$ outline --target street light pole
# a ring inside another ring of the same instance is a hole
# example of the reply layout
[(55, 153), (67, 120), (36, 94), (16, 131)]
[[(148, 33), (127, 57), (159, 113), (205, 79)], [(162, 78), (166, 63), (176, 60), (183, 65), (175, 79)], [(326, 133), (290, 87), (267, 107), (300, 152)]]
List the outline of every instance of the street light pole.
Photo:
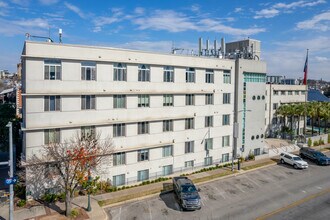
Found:
[(90, 190), (91, 184), (90, 186), (91, 182), (91, 180), (90, 169), (88, 172), (88, 192), (87, 190), (88, 196), (88, 201), (87, 210), (89, 213), (92, 209), (91, 207), (90, 196)]
[[(12, 122), (7, 122), (9, 123), (5, 126), (9, 128), (9, 164), (10, 168), (9, 173), (9, 177), (12, 179), (14, 175), (13, 168), (14, 164), (13, 155), (13, 150), (12, 133)], [(12, 220), (13, 220), (13, 215), (14, 199), (14, 195), (13, 184), (10, 184), (9, 186), (10, 200), (9, 215), (9, 219)]]

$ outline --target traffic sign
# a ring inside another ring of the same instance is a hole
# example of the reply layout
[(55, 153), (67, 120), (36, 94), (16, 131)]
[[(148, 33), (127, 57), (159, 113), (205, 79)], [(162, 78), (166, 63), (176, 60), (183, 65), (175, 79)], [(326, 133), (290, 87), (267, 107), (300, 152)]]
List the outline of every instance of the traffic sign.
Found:
[(7, 185), (16, 184), (17, 182), (17, 177), (16, 176), (11, 178), (6, 178), (5, 181), (6, 186)]

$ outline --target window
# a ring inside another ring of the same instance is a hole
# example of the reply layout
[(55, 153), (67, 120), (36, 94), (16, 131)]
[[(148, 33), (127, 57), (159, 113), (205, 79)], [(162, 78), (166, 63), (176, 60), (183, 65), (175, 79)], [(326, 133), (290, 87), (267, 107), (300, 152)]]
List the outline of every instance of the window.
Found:
[(254, 148), (254, 155), (256, 156), (260, 155), (260, 148), (256, 148), (255, 150)]
[(293, 92), (292, 91), (288, 91), (288, 95), (293, 95)]
[(214, 98), (213, 94), (205, 94), (205, 104), (208, 105), (213, 105), (214, 103)]
[(209, 69), (207, 69), (205, 73), (205, 82), (208, 83), (214, 83), (214, 71)]
[(299, 95), (299, 91), (295, 91), (295, 95)]
[(125, 165), (126, 163), (126, 156), (125, 152), (122, 152), (118, 153), (114, 153), (113, 156), (113, 165), (116, 166), (121, 165)]
[(165, 157), (173, 156), (173, 151), (172, 153), (173, 146), (171, 145), (167, 145), (169, 146), (164, 146), (162, 149), (162, 156)]
[(227, 154), (222, 154), (222, 162), (229, 162), (229, 153), (225, 153)]
[(222, 125), (230, 125), (230, 114), (226, 114), (222, 116)]
[(171, 165), (166, 165), (168, 166), (163, 166), (163, 173), (162, 171), (163, 176), (169, 175), (173, 173), (173, 166)]
[(123, 174), (119, 175), (113, 176), (113, 183), (111, 183), (115, 186), (118, 186), (125, 185), (125, 174)]
[(113, 108), (126, 108), (126, 95), (113, 95)]
[(194, 141), (189, 141), (185, 142), (185, 153), (193, 153), (194, 151)]
[(278, 107), (278, 103), (273, 103), (273, 110), (276, 110)]
[(149, 122), (138, 122), (138, 134), (148, 134), (149, 132)]
[(138, 95), (138, 107), (149, 107), (150, 97), (149, 95)]
[(61, 61), (59, 60), (44, 60), (44, 79), (47, 80), (61, 80)]
[(212, 165), (213, 162), (212, 159), (213, 161), (212, 157), (205, 157), (204, 160), (204, 166), (208, 166)]
[(185, 164), (185, 168), (195, 167), (194, 166), (194, 161), (192, 160), (188, 161), (186, 161)]
[(60, 111), (61, 107), (61, 101), (60, 96), (44, 96), (44, 111)]
[(96, 63), (94, 62), (82, 62), (81, 65), (81, 80), (96, 80)]
[(193, 68), (186, 68), (186, 82), (189, 83), (194, 83), (195, 81), (195, 69)]
[(114, 66), (114, 70), (113, 68), (114, 73), (113, 78), (114, 81), (127, 81), (127, 69), (126, 64), (119, 63), (115, 63)]
[(231, 71), (229, 70), (224, 70), (223, 77), (223, 83), (226, 84), (231, 84)]
[(231, 97), (231, 94), (229, 93), (223, 93), (223, 104), (230, 104), (231, 100), (230, 101)]
[(189, 105), (195, 105), (195, 95), (193, 94), (186, 94), (186, 103), (187, 107)]
[(305, 95), (306, 93), (306, 91), (301, 91), (301, 95)]
[(230, 144), (230, 136), (229, 135), (227, 136), (223, 136), (222, 139), (222, 147), (228, 147)]
[(173, 95), (163, 95), (163, 106), (173, 106)]
[(144, 181), (149, 179), (149, 169), (144, 170), (138, 171), (137, 175), (138, 173), (138, 181)]
[(145, 150), (138, 150), (138, 162), (145, 161), (149, 160), (149, 150), (147, 149), (143, 149)]
[(281, 91), (281, 95), (285, 95), (287, 93), (285, 91)]
[(126, 128), (125, 124), (114, 124), (113, 127), (113, 137), (117, 137), (124, 136), (126, 135), (126, 131), (125, 127)]
[(163, 132), (166, 132), (173, 131), (173, 120), (163, 120)]
[(86, 127), (81, 127), (81, 137), (82, 139), (89, 138), (95, 138), (95, 126), (84, 126)]
[(205, 150), (209, 150), (213, 149), (213, 138), (206, 138), (205, 141), (205, 145), (204, 143)]
[(45, 145), (55, 143), (60, 143), (60, 129), (46, 129), (48, 130), (44, 130), (44, 143)]
[(174, 68), (170, 66), (165, 66), (163, 72), (164, 70), (164, 75), (163, 79), (164, 77), (164, 82), (174, 82)]
[(275, 90), (273, 91), (273, 95), (278, 95), (279, 93), (279, 91)]
[(185, 129), (193, 129), (194, 127), (194, 119), (192, 118), (187, 118), (189, 119), (185, 119)]
[(81, 108), (82, 110), (95, 109), (95, 95), (82, 95), (81, 98)]
[(213, 127), (213, 116), (205, 116), (205, 127)]
[(140, 64), (138, 67), (138, 81), (150, 81), (150, 66), (148, 65)]

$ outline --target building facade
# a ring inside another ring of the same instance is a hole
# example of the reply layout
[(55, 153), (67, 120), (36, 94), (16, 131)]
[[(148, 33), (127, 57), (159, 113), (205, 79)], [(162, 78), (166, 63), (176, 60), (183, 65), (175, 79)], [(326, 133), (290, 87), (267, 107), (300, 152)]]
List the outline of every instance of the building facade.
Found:
[(63, 142), (78, 133), (90, 130), (101, 134), (101, 139), (111, 136), (115, 149), (114, 155), (109, 160), (101, 174), (101, 179), (110, 179), (114, 185), (123, 185), (167, 175), (177, 172), (188, 172), (200, 167), (229, 162), (232, 156), (232, 142), (234, 99), (235, 61), (210, 58), (162, 54), (117, 49), (36, 42), (25, 42), (22, 58), (23, 70), (22, 78), (24, 147), (23, 154), (25, 159), (39, 151), (40, 147), (51, 142)]

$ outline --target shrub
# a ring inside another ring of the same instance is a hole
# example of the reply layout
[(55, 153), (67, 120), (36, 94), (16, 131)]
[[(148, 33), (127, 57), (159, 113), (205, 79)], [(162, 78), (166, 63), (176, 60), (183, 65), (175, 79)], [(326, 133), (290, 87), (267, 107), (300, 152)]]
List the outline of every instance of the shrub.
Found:
[(26, 200), (22, 199), (18, 201), (17, 204), (18, 207), (22, 207), (26, 205)]
[(25, 199), (26, 195), (26, 186), (24, 184), (20, 183), (19, 183), (15, 185), (14, 184), (14, 188), (15, 196), (19, 197), (21, 199)]
[(313, 142), (313, 146), (318, 146), (319, 144), (320, 143), (316, 140)]
[(65, 193), (64, 192), (57, 195), (57, 199), (62, 202), (66, 201), (65, 200)]
[(330, 143), (330, 132), (328, 135), (328, 143)]
[(55, 194), (49, 193), (44, 194), (41, 198), (42, 200), (48, 203), (53, 203), (57, 201), (57, 195)]
[(72, 210), (70, 214), (72, 218), (76, 218), (79, 214), (79, 210), (76, 208), (72, 209)]
[(324, 145), (324, 140), (321, 138), (320, 137), (319, 144), (320, 145)]
[(307, 143), (310, 148), (312, 146), (312, 142), (311, 138), (308, 138), (308, 143)]
[(254, 160), (255, 159), (255, 155), (251, 153), (251, 154), (248, 155), (248, 159), (250, 160)]

